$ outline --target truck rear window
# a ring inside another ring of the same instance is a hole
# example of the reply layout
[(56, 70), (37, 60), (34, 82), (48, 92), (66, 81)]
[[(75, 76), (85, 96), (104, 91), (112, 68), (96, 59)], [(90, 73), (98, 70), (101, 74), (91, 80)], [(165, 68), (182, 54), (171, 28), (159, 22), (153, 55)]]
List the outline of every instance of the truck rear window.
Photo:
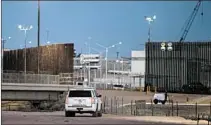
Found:
[(114, 85), (114, 87), (123, 88), (123, 85)]
[(69, 93), (69, 97), (92, 97), (91, 92), (92, 91), (80, 90), (73, 90), (75, 91), (70, 91)]

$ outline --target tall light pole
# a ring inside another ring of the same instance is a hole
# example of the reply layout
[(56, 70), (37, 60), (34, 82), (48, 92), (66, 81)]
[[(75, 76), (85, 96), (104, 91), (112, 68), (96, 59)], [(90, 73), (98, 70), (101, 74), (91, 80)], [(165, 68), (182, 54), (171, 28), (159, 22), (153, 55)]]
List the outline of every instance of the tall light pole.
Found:
[(156, 17), (156, 15), (155, 15), (152, 17), (145, 16), (145, 20), (148, 21), (149, 26), (148, 33), (148, 42), (152, 41), (150, 40), (151, 36), (151, 23), (155, 21)]
[(49, 30), (47, 28), (46, 33), (46, 43), (49, 44), (50, 44), (49, 37)]
[[(97, 45), (105, 49), (106, 53), (106, 83), (107, 81), (107, 67), (108, 53), (108, 49), (113, 48), (118, 45), (121, 45), (122, 43), (123, 42), (119, 42), (110, 46), (106, 47), (98, 43), (96, 43)], [(107, 84), (106, 85), (107, 87)]]
[(2, 44), (2, 56), (1, 54), (2, 58), (2, 74), (3, 72), (3, 60), (4, 56), (3, 58), (4, 54), (4, 46), (8, 39), (9, 41), (11, 38), (12, 37), (8, 37), (7, 39), (2, 38), (1, 40)]
[[(26, 77), (26, 48), (27, 46), (26, 47), (27, 43), (27, 31), (31, 30), (33, 27), (32, 25), (28, 26), (25, 26), (25, 27), (21, 25), (18, 25), (19, 30), (24, 31), (25, 41), (24, 54), (24, 73)], [(25, 81), (26, 83), (26, 78)]]
[(38, 18), (37, 23), (38, 28), (37, 33), (37, 42), (38, 40), (37, 45), (37, 74), (39, 74), (40, 70), (39, 64), (40, 60), (39, 62), (40, 58), (40, 55), (39, 57), (40, 51), (39, 52), (40, 44), (40, 0), (38, 0), (38, 9), (37, 13), (38, 11), (37, 16), (38, 16), (37, 20)]
[[(149, 77), (148, 79), (149, 71), (149, 44), (147, 45), (146, 43), (147, 49), (146, 48), (147, 53), (146, 56), (147, 54), (146, 68), (147, 72), (144, 73), (148, 75), (145, 75), (145, 87), (146, 89), (149, 83), (148, 82)], [(154, 22), (155, 18), (156, 20), (156, 15), (155, 15), (152, 17), (145, 16), (145, 20), (148, 21), (149, 26), (148, 33), (148, 43), (151, 42), (151, 23)]]
[(91, 67), (90, 63), (91, 51), (90, 45), (90, 41), (92, 38), (93, 37), (88, 37), (89, 43), (89, 75), (88, 73), (89, 76), (88, 81), (89, 79), (88, 83), (89, 81), (89, 86), (91, 85), (90, 82), (91, 76), (91, 72), (90, 69), (91, 71), (90, 65)]

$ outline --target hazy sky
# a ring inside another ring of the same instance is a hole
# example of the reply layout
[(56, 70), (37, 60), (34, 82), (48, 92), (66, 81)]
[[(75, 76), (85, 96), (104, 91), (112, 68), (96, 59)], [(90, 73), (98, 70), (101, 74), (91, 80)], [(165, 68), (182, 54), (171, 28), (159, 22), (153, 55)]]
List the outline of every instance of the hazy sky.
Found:
[[(100, 2), (92, 1), (87, 2), (79, 1), (81, 2), (65, 1), (56, 2), (50, 1), (41, 1), (41, 44), (45, 46), (47, 39), (47, 34), (46, 29), (49, 29), (49, 36), (48, 40), (52, 43), (61, 43), (74, 42), (77, 53), (81, 51), (87, 52), (87, 47), (83, 44), (86, 42), (90, 42), (92, 47), (101, 51), (105, 50), (95, 44), (96, 42), (105, 46), (109, 46), (120, 41), (124, 43), (116, 48), (109, 49), (109, 56), (116, 56), (116, 51), (119, 51), (121, 56), (131, 56), (131, 50), (137, 50), (142, 49), (145, 47), (138, 44), (144, 44), (147, 40), (148, 24), (144, 17), (145, 16), (152, 16), (155, 14), (157, 17), (156, 21), (152, 24), (152, 41), (172, 40), (174, 41), (179, 40), (182, 26), (188, 18), (197, 2), (198, 1), (184, 2), (180, 1), (158, 2), (153, 1), (149, 2), (139, 1), (104, 1)], [(28, 47), (37, 45), (37, 2), (22, 2), (18, 1), (14, 2), (8, 2), (4, 1), (2, 4), (2, 36), (6, 38), (9, 36), (13, 38), (5, 44), (5, 48), (10, 48), (14, 49), (24, 45), (24, 32), (17, 29), (18, 24), (33, 25), (34, 28), (28, 32), (28, 36), (27, 40), (32, 42), (31, 44), (27, 44)], [(197, 40), (206, 40), (211, 39), (211, 2), (205, 1), (203, 4), (204, 17), (200, 16), (203, 7), (201, 7), (188, 35), (186, 40), (196, 41)], [(93, 39), (88, 40), (88, 36)]]

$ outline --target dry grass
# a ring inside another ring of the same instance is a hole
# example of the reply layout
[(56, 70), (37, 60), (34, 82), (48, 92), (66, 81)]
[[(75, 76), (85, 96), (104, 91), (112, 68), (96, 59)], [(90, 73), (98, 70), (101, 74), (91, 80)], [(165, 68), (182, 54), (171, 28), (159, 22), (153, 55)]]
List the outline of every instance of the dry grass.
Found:
[(2, 110), (19, 110), (20, 108), (24, 108), (26, 106), (27, 102), (23, 101), (11, 101), (7, 102), (4, 103), (4, 101), (1, 106)]
[(200, 102), (197, 103), (201, 104), (211, 104), (211, 100), (209, 99), (205, 100), (204, 100)]

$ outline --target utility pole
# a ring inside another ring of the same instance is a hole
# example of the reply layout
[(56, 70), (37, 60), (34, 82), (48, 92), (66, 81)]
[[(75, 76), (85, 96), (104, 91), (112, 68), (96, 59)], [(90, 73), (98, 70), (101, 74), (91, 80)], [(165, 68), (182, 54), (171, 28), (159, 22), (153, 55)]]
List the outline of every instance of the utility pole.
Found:
[[(117, 50), (116, 54), (117, 52), (117, 61), (116, 59), (117, 67), (117, 71), (120, 69), (118, 67), (120, 66), (118, 65), (119, 63), (119, 59), (118, 61), (119, 57), (119, 52)], [(120, 78), (120, 77), (118, 73), (117, 74), (118, 78), (117, 76), (118, 80), (118, 84), (120, 84), (120, 80), (119, 82)]]
[(40, 0), (38, 0), (38, 25), (37, 38), (37, 42), (38, 40), (37, 45), (37, 73), (38, 75), (40, 71), (39, 68), (40, 70), (39, 63), (39, 59), (40, 61), (39, 57), (40, 51), (39, 53), (40, 43)]
[(117, 50), (116, 54), (117, 52), (117, 57), (116, 57), (118, 61), (119, 56), (119, 52)]

